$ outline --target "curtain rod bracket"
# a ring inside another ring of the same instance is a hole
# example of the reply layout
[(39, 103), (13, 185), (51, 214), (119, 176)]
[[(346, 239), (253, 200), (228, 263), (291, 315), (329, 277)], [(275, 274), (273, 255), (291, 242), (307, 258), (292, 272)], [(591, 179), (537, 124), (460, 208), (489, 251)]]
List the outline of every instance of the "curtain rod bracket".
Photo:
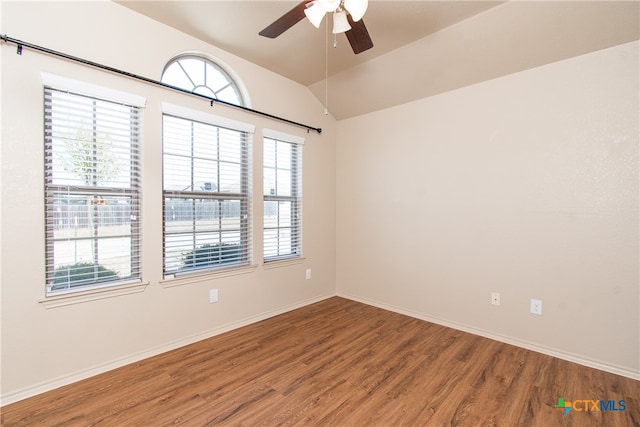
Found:
[[(16, 46), (17, 46), (16, 54), (21, 55), (22, 55), (23, 51), (23, 45), (19, 40), (15, 40)], [(5, 34), (1, 35), (0, 34), (0, 38), (3, 42), (7, 43), (11, 41), (12, 43), (14, 40), (12, 39), (13, 40), (9, 40), (9, 37)]]

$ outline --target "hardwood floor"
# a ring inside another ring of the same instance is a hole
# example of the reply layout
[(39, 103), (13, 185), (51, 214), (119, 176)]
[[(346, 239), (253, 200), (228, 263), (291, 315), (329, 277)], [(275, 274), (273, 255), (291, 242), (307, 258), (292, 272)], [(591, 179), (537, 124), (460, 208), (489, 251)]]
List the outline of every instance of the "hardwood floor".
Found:
[[(166, 353), (2, 408), (2, 426), (140, 426), (183, 425), (192, 426), (225, 425), (265, 426), (278, 425), (359, 426), (640, 426), (640, 382), (348, 300), (336, 297)], [(579, 410), (597, 404), (581, 400), (598, 400), (615, 401), (615, 408), (620, 409), (619, 401), (624, 399), (625, 411)], [(564, 415), (562, 409), (554, 408), (559, 398), (574, 402), (575, 409)]]

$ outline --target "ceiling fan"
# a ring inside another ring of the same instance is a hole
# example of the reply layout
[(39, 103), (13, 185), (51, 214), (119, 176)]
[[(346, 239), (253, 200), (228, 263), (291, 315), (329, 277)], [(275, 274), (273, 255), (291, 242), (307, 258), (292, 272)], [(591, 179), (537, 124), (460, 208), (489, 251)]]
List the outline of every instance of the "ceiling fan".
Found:
[(326, 13), (333, 13), (333, 34), (344, 33), (356, 55), (373, 47), (373, 43), (362, 19), (368, 5), (368, 0), (304, 0), (261, 31), (259, 35), (271, 38), (276, 38), (297, 23), (306, 17), (317, 29)]

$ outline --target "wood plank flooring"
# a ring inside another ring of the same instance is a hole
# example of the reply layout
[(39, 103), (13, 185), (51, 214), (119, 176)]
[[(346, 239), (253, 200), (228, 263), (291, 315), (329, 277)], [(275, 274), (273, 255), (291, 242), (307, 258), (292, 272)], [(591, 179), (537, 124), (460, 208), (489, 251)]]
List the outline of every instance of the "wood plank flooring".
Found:
[[(2, 408), (2, 426), (155, 426), (174, 425), (197, 426), (270, 426), (274, 425), (333, 426), (640, 426), (640, 382), (348, 300), (335, 297), (324, 301), (181, 348)], [(601, 399), (625, 402), (625, 411), (591, 411), (590, 403), (576, 401)], [(561, 409), (553, 408), (561, 397), (577, 406), (565, 415)]]

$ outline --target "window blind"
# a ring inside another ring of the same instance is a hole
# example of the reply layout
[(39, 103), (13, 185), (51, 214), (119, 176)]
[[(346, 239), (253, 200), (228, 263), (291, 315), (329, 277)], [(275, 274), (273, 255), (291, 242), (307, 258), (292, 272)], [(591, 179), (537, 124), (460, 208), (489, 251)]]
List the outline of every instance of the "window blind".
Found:
[(266, 131), (263, 143), (263, 160), (264, 234), (264, 249), (263, 254), (265, 262), (301, 256), (302, 244), (302, 145), (281, 140), (270, 137), (274, 131)]
[(140, 278), (140, 245), (141, 149), (140, 108), (133, 106), (45, 86), (44, 96), (45, 118), (45, 200), (46, 268), (47, 294), (84, 289), (88, 287), (110, 285)]
[(250, 224), (250, 179), (249, 132), (245, 129), (237, 129), (216, 125), (199, 114), (175, 114), (164, 112), (163, 117), (163, 217), (164, 275), (170, 277), (185, 273), (244, 265), (250, 262), (251, 247)]

